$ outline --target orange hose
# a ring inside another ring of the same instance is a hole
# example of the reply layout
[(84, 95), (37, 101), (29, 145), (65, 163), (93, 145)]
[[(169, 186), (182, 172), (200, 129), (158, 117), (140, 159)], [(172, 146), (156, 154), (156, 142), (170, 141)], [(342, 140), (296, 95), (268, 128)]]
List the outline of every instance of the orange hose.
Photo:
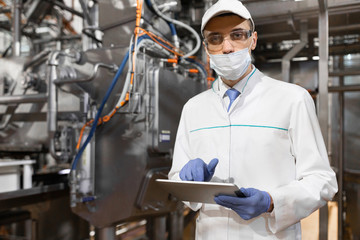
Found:
[(174, 59), (167, 59), (168, 64), (169, 63), (173, 63), (177, 64), (178, 63), (178, 59), (172, 58)]
[(74, 34), (78, 34), (77, 33), (73, 27), (72, 26), (69, 20), (68, 22), (64, 17), (63, 19), (63, 23), (66, 30), (67, 29), (70, 33), (76, 35)]
[[(177, 48), (169, 42), (156, 35), (153, 33), (146, 30), (142, 28), (138, 28), (142, 31), (147, 35), (154, 41), (161, 46), (170, 52), (177, 56), (182, 56), (185, 54), (182, 52), (180, 53), (173, 50), (172, 49), (175, 49)], [(158, 41), (157, 39), (161, 40), (163, 42), (172, 48), (170, 49)]]
[(197, 69), (189, 69), (189, 71), (188, 69), (189, 73), (199, 73), (199, 70)]
[(83, 136), (84, 131), (86, 127), (86, 124), (84, 124), (80, 132), (79, 138), (77, 144), (76, 149), (78, 150), (79, 149), (81, 144), (81, 140)]

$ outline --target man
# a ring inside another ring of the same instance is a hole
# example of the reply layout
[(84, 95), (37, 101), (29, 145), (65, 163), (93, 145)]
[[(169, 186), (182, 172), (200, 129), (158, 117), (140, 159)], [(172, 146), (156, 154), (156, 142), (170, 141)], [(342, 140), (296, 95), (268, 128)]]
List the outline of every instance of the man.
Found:
[(286, 83), (267, 77), (252, 65), (250, 55), (257, 42), (257, 34), (254, 30), (255, 26), (248, 10), (238, 0), (219, 0), (203, 16), (201, 29), (207, 53), (210, 57), (211, 66), (219, 76), (210, 89), (190, 99), (184, 106), (177, 134), (172, 168), (168, 178), (175, 180), (227, 182), (236, 183), (245, 197), (215, 196), (216, 204), (187, 203), (194, 210), (200, 210), (196, 228), (196, 239), (301, 239), (300, 220), (322, 206), (333, 197), (337, 190), (336, 176), (329, 164), (325, 147), (315, 112), (313, 100), (305, 89), (293, 84)]

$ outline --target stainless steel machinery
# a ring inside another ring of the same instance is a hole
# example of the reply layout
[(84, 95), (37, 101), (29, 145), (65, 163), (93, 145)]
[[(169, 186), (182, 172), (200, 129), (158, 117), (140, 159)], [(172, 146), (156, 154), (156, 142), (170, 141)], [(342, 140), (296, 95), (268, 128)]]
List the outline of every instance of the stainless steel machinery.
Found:
[[(177, 126), (183, 104), (191, 97), (205, 89), (207, 85), (205, 65), (195, 57), (200, 47), (199, 34), (190, 26), (175, 19), (175, 15), (181, 10), (181, 1), (138, 1), (134, 0), (122, 1), (76, 1), (80, 9), (75, 8), (74, 1), (0, 1), (12, 20), (4, 17), (4, 21), (13, 24), (5, 36), (9, 36), (9, 46), (0, 61), (1, 110), (0, 147), (4, 162), (17, 162), (29, 159), (34, 161), (33, 186), (26, 189), (16, 189), (19, 201), (36, 193), (38, 199), (45, 194), (68, 189), (70, 199), (67, 203), (72, 211), (97, 229), (97, 239), (115, 239), (115, 225), (124, 222), (146, 219), (154, 228), (146, 233), (150, 238), (163, 239), (167, 231), (173, 240), (181, 238), (182, 231), (171, 230), (153, 219), (161, 219), (162, 223), (173, 211), (181, 214), (172, 214), (171, 224), (178, 224), (182, 219), (181, 205), (156, 186), (154, 180), (158, 178), (166, 178), (170, 167)], [(82, 35), (77, 34), (70, 22), (80, 18)], [(4, 192), (3, 199), (8, 207), (18, 207), (10, 203), (14, 196)], [(39, 239), (48, 239), (46, 234), (38, 233)], [(55, 183), (47, 185), (46, 181)], [(27, 205), (23, 202), (18, 205)]]

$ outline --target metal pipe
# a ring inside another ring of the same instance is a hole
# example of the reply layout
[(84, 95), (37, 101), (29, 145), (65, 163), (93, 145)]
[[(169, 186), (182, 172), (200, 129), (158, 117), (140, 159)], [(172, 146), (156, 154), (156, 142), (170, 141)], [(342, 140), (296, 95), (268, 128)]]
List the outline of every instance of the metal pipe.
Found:
[(115, 235), (115, 227), (111, 226), (112, 227), (106, 227), (98, 229), (97, 233), (95, 235), (95, 239), (98, 240), (115, 240), (116, 236)]
[(11, 121), (13, 117), (14, 113), (18, 106), (18, 104), (14, 104), (14, 105), (7, 106), (5, 113), (1, 120), (0, 125), (0, 131), (4, 130), (9, 124)]
[(84, 1), (79, 1), (83, 10), (84, 14), (82, 42), (83, 50), (84, 51), (91, 49), (95, 49), (101, 46), (98, 44), (101, 43), (101, 39), (96, 36), (96, 31), (91, 32), (90, 34), (85, 31), (88, 29), (95, 30), (99, 29), (99, 4), (96, 4), (89, 8), (86, 6)]
[[(338, 239), (343, 239), (344, 233), (344, 218), (345, 220), (344, 211), (344, 195), (345, 197), (344, 190), (344, 147), (344, 111), (344, 92), (339, 92), (339, 134), (340, 140), (339, 147), (339, 151), (338, 174)], [(344, 57), (340, 57), (340, 62), (339, 66), (342, 71), (344, 67), (343, 58)], [(342, 75), (339, 79), (339, 83), (340, 87), (343, 87), (344, 82), (344, 78)]]
[(56, 131), (57, 121), (57, 91), (56, 86), (53, 82), (53, 80), (57, 78), (56, 67), (57, 66), (51, 66), (50, 69), (50, 80), (49, 84), (48, 107), (48, 128), (49, 132), (53, 133)]
[[(360, 71), (359, 70), (355, 70), (351, 71), (347, 70), (348, 71), (337, 71), (331, 72), (330, 71), (329, 76), (353, 76), (360, 75)], [(360, 26), (359, 27), (360, 29)]]
[(30, 62), (25, 63), (23, 68), (25, 72), (28, 68), (35, 66), (37, 66), (45, 61), (48, 57), (51, 51), (49, 50), (43, 50), (43, 51), (39, 53), (32, 58)]
[(55, 145), (55, 141), (54, 139), (57, 128), (57, 120), (58, 104), (57, 87), (54, 81), (58, 79), (57, 68), (59, 64), (59, 56), (66, 56), (76, 58), (76, 56), (72, 56), (68, 54), (64, 53), (60, 51), (54, 51), (49, 57), (48, 66), (49, 64), (48, 83), (48, 100), (47, 119), (47, 123), (48, 131), (50, 142), (49, 147), (50, 153), (52, 157), (57, 160), (62, 160), (60, 155), (56, 153)]
[(98, 63), (94, 66), (94, 70), (91, 76), (87, 78), (77, 79), (58, 79), (53, 81), (54, 84), (62, 84), (73, 83), (86, 82), (90, 81), (94, 79), (100, 67), (109, 69), (112, 71), (116, 72), (118, 69), (118, 67), (114, 64), (111, 65), (103, 63)]
[(34, 39), (33, 44), (43, 44), (52, 42), (57, 41), (66, 41), (77, 40), (81, 40), (81, 35), (72, 35), (70, 36), (66, 36), (56, 37), (48, 39), (41, 39), (35, 40)]
[[(318, 107), (317, 109), (319, 121), (322, 134), (325, 142), (326, 148), (328, 147), (328, 123), (329, 113), (328, 109), (329, 105), (328, 96), (328, 89), (329, 71), (328, 66), (329, 48), (329, 24), (328, 11), (327, 0), (318, 0), (319, 8), (318, 23), (319, 33), (318, 31), (319, 43), (319, 64), (318, 62), (319, 82)], [(319, 239), (328, 239), (328, 208), (326, 204), (324, 207), (320, 208), (319, 213)]]
[(48, 130), (50, 142), (50, 146), (49, 147), (50, 153), (56, 160), (60, 160), (60, 156), (57, 155), (55, 149), (55, 143), (54, 139), (55, 133), (57, 129), (57, 110), (58, 106), (57, 97), (57, 88), (53, 81), (58, 78), (56, 69), (59, 63), (58, 60), (60, 53), (61, 52), (57, 51), (55, 52), (54, 52), (50, 55), (48, 65), (49, 65), (48, 86), (48, 99), (47, 120)]
[(329, 92), (347, 92), (356, 91), (360, 91), (360, 85), (345, 85), (341, 86), (332, 86), (328, 88)]
[[(318, 24), (319, 24), (319, 31), (318, 35), (319, 39), (319, 62), (318, 66), (319, 76), (319, 96), (318, 115), (320, 123), (322, 133), (325, 140), (327, 139), (327, 133), (328, 111), (328, 76), (329, 74), (328, 65), (329, 49), (328, 51), (329, 39), (329, 23), (327, 7), (327, 0), (319, 0), (320, 12)], [(325, 142), (327, 147), (328, 143)]]
[(166, 217), (162, 216), (158, 216), (160, 217), (154, 217), (147, 219), (146, 232), (146, 234), (149, 239), (164, 240), (165, 240), (166, 234)]
[(12, 23), (13, 39), (13, 44), (12, 48), (13, 52), (13, 56), (20, 56), (21, 50), (21, 6), (22, 8), (21, 0), (16, 0), (14, 1), (13, 10), (13, 19)]
[(169, 217), (170, 219), (170, 225), (169, 238), (167, 239), (174, 240), (183, 239), (184, 222), (183, 209), (182, 204), (178, 204), (177, 207), (176, 211), (171, 212)]
[[(17, 113), (13, 114), (11, 120), (15, 122), (43, 122), (47, 121), (47, 113), (45, 112), (31, 112), (29, 113)], [(58, 121), (76, 121), (82, 117), (79, 112), (75, 111), (71, 111), (69, 112), (58, 112)], [(0, 114), (0, 118), (6, 117), (8, 115), (6, 114)]]
[(300, 43), (299, 43), (293, 47), (290, 51), (286, 53), (284, 57), (282, 59), (282, 80), (286, 82), (290, 82), (290, 60), (294, 57), (305, 47), (308, 42), (307, 22), (308, 21), (302, 21), (300, 27)]
[[(360, 24), (350, 24), (352, 25), (333, 27), (329, 27), (329, 32), (331, 33), (339, 31), (344, 31), (357, 30), (360, 28)], [(288, 31), (286, 32), (273, 33), (265, 34), (261, 34), (261, 39), (266, 39), (273, 38), (290, 36), (294, 35), (294, 32), (292, 31)], [(314, 34), (318, 33), (318, 29), (312, 28), (314, 29), (308, 29), (308, 34)], [(295, 34), (300, 34), (297, 32), (295, 32)]]
[[(62, 36), (63, 20), (63, 16), (61, 12), (56, 10), (54, 12), (55, 17), (56, 15), (57, 23), (57, 30), (58, 28), (57, 38), (61, 38)], [(56, 41), (56, 50), (59, 50), (59, 52), (62, 48), (62, 41)]]
[(48, 98), (49, 97), (45, 94), (33, 94), (29, 95), (16, 95), (4, 96), (0, 96), (0, 104), (6, 105), (22, 103), (29, 103), (46, 102)]
[(23, 189), (28, 189), (32, 187), (32, 181), (33, 169), (32, 164), (33, 164), (37, 161), (33, 160), (28, 160), (30, 161), (24, 162), (23, 169)]
[(358, 178), (359, 176), (360, 178), (360, 170), (352, 169), (348, 169), (344, 168), (344, 173), (347, 174), (352, 175)]
[[(342, 5), (341, 4), (336, 6), (335, 5), (328, 8), (327, 8), (329, 16), (338, 15), (360, 12), (359, 11), (360, 7), (360, 3), (358, 1), (357, 3)], [(289, 18), (289, 13), (285, 13), (287, 14), (277, 15), (271, 15), (263, 17), (256, 18), (256, 21), (257, 25), (261, 25), (272, 24), (283, 22), (287, 22)], [(313, 18), (317, 17), (320, 13), (319, 14), (319, 9), (315, 8), (309, 8), (302, 11), (294, 12), (290, 12), (290, 13), (295, 21), (300, 21), (298, 20)]]
[(83, 0), (79, 0), (79, 2), (83, 11), (83, 14), (84, 18), (89, 26), (92, 26), (93, 24), (93, 22), (87, 9), (87, 7), (84, 1)]

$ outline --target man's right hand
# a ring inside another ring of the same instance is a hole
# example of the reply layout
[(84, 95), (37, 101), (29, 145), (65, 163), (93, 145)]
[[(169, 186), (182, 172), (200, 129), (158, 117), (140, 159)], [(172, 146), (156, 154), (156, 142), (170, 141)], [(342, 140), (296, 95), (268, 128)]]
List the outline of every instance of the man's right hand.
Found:
[(180, 172), (180, 176), (181, 180), (186, 181), (206, 181), (206, 182), (210, 181), (213, 175), (214, 175), (215, 169), (217, 165), (219, 160), (216, 158), (212, 159), (209, 164), (206, 164), (202, 159), (198, 158), (191, 160), (182, 168)]

